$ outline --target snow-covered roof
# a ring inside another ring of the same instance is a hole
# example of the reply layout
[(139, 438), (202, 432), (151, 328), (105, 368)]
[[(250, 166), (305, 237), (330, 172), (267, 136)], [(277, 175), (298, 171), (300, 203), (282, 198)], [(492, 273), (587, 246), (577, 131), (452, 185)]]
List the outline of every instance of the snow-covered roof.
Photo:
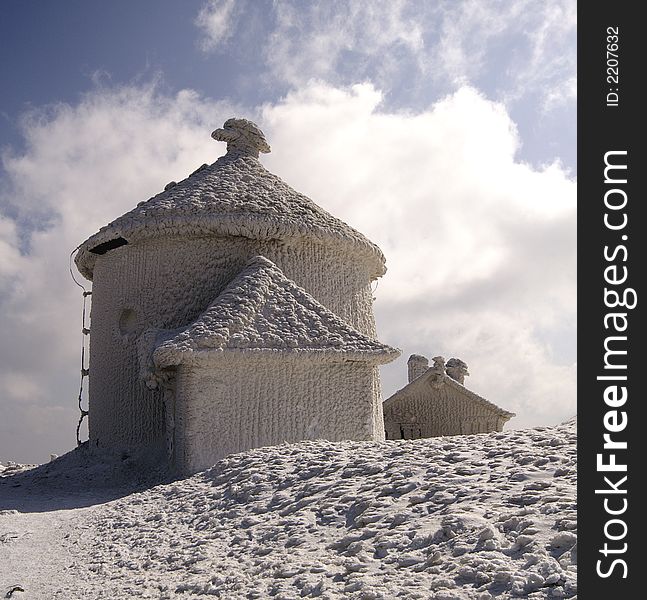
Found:
[(333, 216), (264, 168), (258, 159), (259, 152), (270, 152), (261, 130), (255, 124), (243, 119), (229, 119), (222, 128), (211, 133), (214, 139), (227, 142), (227, 153), (211, 165), (205, 164), (179, 183), (172, 182), (160, 193), (103, 227), (82, 244), (75, 259), (78, 268), (83, 276), (91, 280), (97, 256), (121, 245), (152, 237), (178, 235), (191, 236), (232, 235), (256, 239), (279, 238), (311, 238), (323, 243), (345, 245), (351, 248), (355, 256), (366, 261), (375, 279), (385, 273), (385, 259), (380, 249), (359, 232)]
[(237, 352), (278, 352), (305, 353), (325, 360), (350, 360), (381, 364), (389, 362), (399, 356), (400, 351), (362, 334), (322, 305), (303, 289), (287, 278), (275, 264), (260, 255), (250, 261), (201, 316), (185, 328), (162, 341), (153, 352), (153, 361), (158, 368), (164, 368), (182, 363), (197, 356), (216, 355), (224, 351)]
[(508, 419), (517, 416), (513, 413), (505, 410), (501, 408), (470, 390), (446, 374), (440, 374), (432, 366), (424, 373), (396, 392), (383, 403), (386, 406), (405, 398), (408, 393), (419, 387), (424, 386), (425, 389), (432, 397), (434, 388), (439, 385), (446, 385), (452, 388), (465, 397), (488, 408), (497, 414)]

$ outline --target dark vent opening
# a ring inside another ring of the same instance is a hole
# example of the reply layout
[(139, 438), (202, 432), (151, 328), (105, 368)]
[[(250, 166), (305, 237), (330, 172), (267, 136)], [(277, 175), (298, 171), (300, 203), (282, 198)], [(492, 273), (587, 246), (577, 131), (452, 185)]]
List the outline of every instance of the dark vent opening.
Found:
[(123, 246), (128, 244), (128, 241), (122, 237), (119, 237), (100, 244), (94, 247), (89, 250), (90, 252), (98, 255), (102, 255), (113, 249)]

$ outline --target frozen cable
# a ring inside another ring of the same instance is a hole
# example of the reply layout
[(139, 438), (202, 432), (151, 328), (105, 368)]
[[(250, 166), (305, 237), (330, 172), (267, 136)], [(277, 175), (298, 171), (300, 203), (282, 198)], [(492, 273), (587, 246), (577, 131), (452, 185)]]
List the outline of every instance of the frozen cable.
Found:
[(85, 377), (89, 377), (89, 370), (86, 366), (86, 362), (85, 358), (86, 352), (86, 337), (91, 332), (87, 325), (87, 298), (93, 293), (87, 290), (75, 277), (72, 266), (72, 260), (74, 253), (79, 249), (80, 245), (70, 253), (69, 264), (70, 275), (75, 284), (83, 290), (82, 329), (81, 366), (81, 372), (78, 399), (78, 407), (80, 415), (76, 430), (76, 435), (77, 447), (82, 444), (80, 437), (80, 429), (84, 418), (88, 416), (89, 411), (84, 409), (82, 405), (83, 400), (84, 382)]

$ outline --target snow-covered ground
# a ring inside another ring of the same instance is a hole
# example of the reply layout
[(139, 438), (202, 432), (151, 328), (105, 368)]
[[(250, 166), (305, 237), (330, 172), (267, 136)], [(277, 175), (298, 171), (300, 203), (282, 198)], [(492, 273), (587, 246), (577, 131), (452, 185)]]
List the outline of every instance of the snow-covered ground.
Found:
[(126, 456), (90, 458), (83, 448), (35, 469), (5, 468), (0, 477), (0, 595), (17, 599), (228, 598), (345, 598), (370, 599), (413, 598), (442, 600), (506, 598), (574, 598), (576, 594), (576, 425), (573, 421), (557, 426), (482, 435), (379, 443), (314, 441), (254, 450), (227, 457), (209, 470), (189, 478), (150, 486), (164, 475)]

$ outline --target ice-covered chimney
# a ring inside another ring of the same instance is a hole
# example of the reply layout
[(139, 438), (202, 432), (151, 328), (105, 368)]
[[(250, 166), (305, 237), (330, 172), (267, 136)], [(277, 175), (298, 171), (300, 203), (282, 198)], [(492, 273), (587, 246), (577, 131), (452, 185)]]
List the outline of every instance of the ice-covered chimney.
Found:
[(465, 376), (469, 376), (468, 367), (466, 363), (460, 359), (456, 358), (451, 358), (446, 364), (446, 371), (447, 375), (459, 383), (463, 385)]
[(412, 354), (408, 360), (408, 381), (409, 383), (421, 375), (426, 372), (429, 367), (429, 359), (424, 356), (416, 354)]

